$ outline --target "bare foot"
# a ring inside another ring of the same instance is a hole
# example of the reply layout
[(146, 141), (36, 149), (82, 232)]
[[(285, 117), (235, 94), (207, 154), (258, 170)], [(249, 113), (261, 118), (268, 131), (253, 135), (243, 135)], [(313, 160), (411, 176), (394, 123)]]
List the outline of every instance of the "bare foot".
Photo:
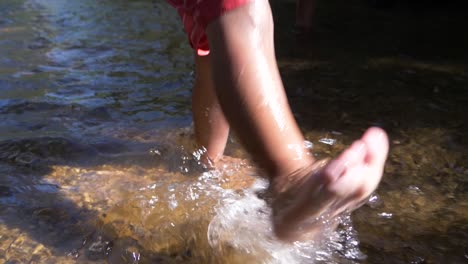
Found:
[(324, 221), (329, 220), (346, 210), (352, 210), (358, 208), (362, 203), (377, 187), (381, 179), (388, 150), (388, 139), (386, 133), (380, 128), (372, 127), (365, 132), (361, 139), (356, 141), (336, 158), (330, 162), (322, 161), (315, 162), (312, 166), (297, 174), (275, 179), (271, 184), (274, 200), (272, 205), (273, 209), (273, 219), (274, 231), (279, 238), (285, 241), (292, 241), (308, 239), (320, 230)]

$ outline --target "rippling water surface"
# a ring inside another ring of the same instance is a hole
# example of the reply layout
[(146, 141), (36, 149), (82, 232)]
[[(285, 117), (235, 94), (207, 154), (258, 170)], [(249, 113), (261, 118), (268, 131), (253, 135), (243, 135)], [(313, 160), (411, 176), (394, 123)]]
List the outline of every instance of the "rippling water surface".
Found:
[(1, 0), (0, 5), (0, 262), (11, 263), (465, 263), (468, 257), (467, 138), (468, 70), (467, 37), (464, 33), (463, 16), (446, 6), (438, 12), (411, 13), (404, 7), (385, 10), (374, 9), (360, 2), (353, 5), (331, 0), (318, 6), (316, 31), (311, 39), (296, 39), (292, 29), (293, 1), (272, 1), (277, 25), (277, 50), (279, 64), (294, 111), (315, 154), (320, 157), (333, 157), (370, 125), (376, 124), (386, 128), (392, 139), (392, 147), (382, 185), (364, 207), (351, 215), (342, 215), (337, 231), (324, 230), (322, 240), (289, 245), (280, 243), (271, 234), (268, 208), (260, 197), (267, 184), (260, 179), (234, 137), (229, 142), (227, 156), (217, 171), (205, 172), (197, 163), (191, 127), (190, 102), (193, 75), (192, 54), (175, 13), (164, 1), (92, 0), (71, 1), (51, 0)]

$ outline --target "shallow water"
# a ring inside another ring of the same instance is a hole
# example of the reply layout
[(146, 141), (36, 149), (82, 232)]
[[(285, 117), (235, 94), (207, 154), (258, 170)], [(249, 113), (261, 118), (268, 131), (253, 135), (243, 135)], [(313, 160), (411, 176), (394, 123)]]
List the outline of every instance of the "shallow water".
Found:
[(318, 157), (335, 156), (369, 125), (379, 124), (389, 132), (392, 145), (382, 184), (366, 205), (350, 216), (342, 215), (337, 232), (325, 230), (321, 241), (284, 245), (272, 238), (268, 219), (270, 211), (258, 194), (265, 186), (234, 137), (230, 141), (223, 167), (217, 171), (204, 172), (197, 163), (191, 129), (190, 100), (193, 77), (192, 54), (174, 11), (162, 1), (116, 1), (2, 0), (0, 7), (0, 262), (11, 263), (389, 263), (466, 263), (468, 256), (467, 138), (468, 70), (467, 35), (462, 32), (466, 25), (463, 13), (454, 5), (447, 4), (435, 9), (430, 7), (419, 12), (402, 5), (389, 9), (375, 9), (361, 2), (323, 1), (318, 6), (315, 31), (311, 39), (297, 39), (292, 31), (293, 1), (272, 1), (277, 31), (276, 42), (279, 65), (295, 115)]

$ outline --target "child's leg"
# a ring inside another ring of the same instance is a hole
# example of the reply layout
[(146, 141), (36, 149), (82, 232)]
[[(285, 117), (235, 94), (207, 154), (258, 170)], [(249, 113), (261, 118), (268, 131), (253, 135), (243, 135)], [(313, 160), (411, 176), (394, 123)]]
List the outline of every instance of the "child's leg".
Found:
[(284, 175), (308, 166), (315, 161), (303, 147), (304, 139), (295, 121), (289, 106), (276, 63), (273, 39), (273, 24), (270, 8), (267, 0), (256, 0), (227, 13), (217, 19), (207, 27), (207, 35), (210, 43), (211, 59), (216, 92), (229, 122), (248, 151), (269, 176), (273, 178), (277, 175)]
[(384, 132), (376, 128), (369, 129), (362, 138), (352, 145), (338, 157), (322, 168), (303, 148), (304, 139), (295, 121), (288, 104), (276, 63), (273, 40), (273, 24), (268, 0), (257, 0), (229, 12), (212, 22), (207, 28), (207, 33), (211, 50), (212, 67), (216, 92), (226, 117), (243, 144), (269, 176), (271, 188), (276, 198), (273, 205), (275, 231), (280, 238), (287, 240), (295, 240), (307, 231), (313, 231), (320, 227), (319, 222), (304, 221), (313, 217), (317, 217), (325, 212), (332, 216), (346, 209), (354, 207), (374, 191), (380, 180), (388, 148), (388, 142)]
[(310, 32), (311, 31), (313, 26), (312, 21), (314, 15), (316, 3), (316, 0), (297, 0), (296, 9), (296, 26), (300, 28), (304, 31), (306, 32)]
[(192, 109), (196, 140), (200, 147), (204, 147), (207, 151), (205, 157), (201, 158), (209, 160), (201, 160), (204, 164), (209, 166), (219, 158), (222, 156), (226, 143), (229, 132), (229, 125), (226, 120), (222, 111), (215, 93), (209, 56), (201, 56), (195, 55), (196, 76), (192, 96)]

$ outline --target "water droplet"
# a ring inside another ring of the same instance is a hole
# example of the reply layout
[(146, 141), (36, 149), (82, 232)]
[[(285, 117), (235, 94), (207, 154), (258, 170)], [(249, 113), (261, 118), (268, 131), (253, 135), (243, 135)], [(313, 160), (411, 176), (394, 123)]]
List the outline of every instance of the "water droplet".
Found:
[(178, 207), (178, 202), (177, 202), (175, 194), (173, 194), (169, 196), (168, 205), (171, 210), (173, 210)]
[(202, 148), (195, 150), (192, 154), (192, 155), (196, 161), (200, 161), (202, 156), (203, 156), (203, 154), (207, 152), (206, 148), (202, 147)]
[(76, 259), (80, 256), (80, 254), (78, 250), (75, 249), (73, 250), (66, 255)]
[(176, 185), (174, 184), (170, 184), (167, 188), (168, 191), (170, 192), (174, 192), (176, 187)]
[(151, 205), (155, 205), (158, 201), (159, 200), (157, 196), (151, 196), (151, 199), (147, 202)]
[(420, 195), (424, 193), (420, 190), (420, 188), (419, 187), (412, 185), (411, 184), (408, 188), (408, 191), (413, 194), (416, 195)]
[(321, 143), (329, 145), (334, 145), (336, 143), (336, 139), (326, 138), (320, 138), (322, 139), (317, 140)]
[(411, 262), (409, 263), (414, 264), (420, 264), (425, 263), (425, 259), (423, 257), (415, 256)]
[(312, 149), (313, 147), (313, 143), (309, 141), (305, 140), (304, 143), (304, 147), (307, 149)]
[(371, 208), (376, 208), (382, 204), (382, 202), (380, 198), (377, 194), (374, 194), (370, 196), (367, 203)]
[(102, 236), (98, 236), (90, 245), (86, 250), (86, 255), (88, 259), (94, 260), (98, 260), (103, 258), (108, 255), (111, 251), (112, 246), (112, 242), (103, 239)]
[(152, 156), (153, 155), (161, 156), (161, 152), (157, 149), (150, 149), (149, 152)]
[(140, 256), (141, 256), (139, 252), (131, 252), (131, 257), (133, 261), (131, 262), (136, 263), (138, 263), (140, 260)]
[(188, 188), (188, 192), (187, 195), (186, 200), (195, 200), (199, 198), (199, 195), (196, 190), (195, 191), (193, 186), (191, 186)]
[(383, 218), (388, 219), (392, 218), (393, 214), (391, 213), (390, 213), (383, 212), (378, 214), (379, 216), (379, 217)]

